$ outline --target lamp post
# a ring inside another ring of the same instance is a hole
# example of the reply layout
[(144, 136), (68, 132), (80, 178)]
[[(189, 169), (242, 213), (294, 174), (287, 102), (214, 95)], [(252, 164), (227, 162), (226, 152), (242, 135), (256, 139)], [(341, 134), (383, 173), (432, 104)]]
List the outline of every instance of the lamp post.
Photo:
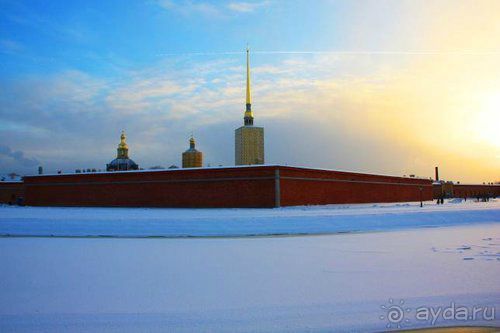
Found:
[(420, 207), (423, 207), (423, 199), (422, 194), (423, 188), (421, 187), (419, 187), (420, 193)]

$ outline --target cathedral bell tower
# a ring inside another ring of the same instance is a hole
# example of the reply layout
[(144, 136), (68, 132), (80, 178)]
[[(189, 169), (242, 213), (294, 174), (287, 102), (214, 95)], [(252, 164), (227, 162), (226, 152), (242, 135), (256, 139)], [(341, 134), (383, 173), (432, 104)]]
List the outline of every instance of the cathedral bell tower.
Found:
[(254, 118), (251, 106), (251, 95), (249, 50), (247, 47), (246, 54), (246, 106), (244, 116), (244, 126), (241, 127), (235, 130), (235, 165), (241, 165), (264, 164), (264, 129), (261, 127), (254, 127)]

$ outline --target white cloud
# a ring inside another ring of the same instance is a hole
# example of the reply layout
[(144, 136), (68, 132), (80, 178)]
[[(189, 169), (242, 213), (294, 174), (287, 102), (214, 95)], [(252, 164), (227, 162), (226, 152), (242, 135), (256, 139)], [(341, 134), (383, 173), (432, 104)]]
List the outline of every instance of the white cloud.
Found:
[(218, 16), (222, 15), (221, 8), (208, 2), (183, 0), (179, 1), (169, 0), (160, 0), (158, 3), (161, 7), (167, 10), (172, 10), (180, 13), (183, 15), (188, 16), (194, 14), (200, 14), (209, 17)]
[[(244, 99), (245, 69), (242, 61), (229, 58), (224, 60), (213, 61), (160, 63), (145, 69), (131, 72), (121, 77), (119, 81), (93, 78), (84, 73), (76, 71), (62, 73), (56, 76), (21, 82), (5, 91), (4, 99), (0, 94), (0, 115), (12, 123), (42, 128), (37, 135), (19, 131), (0, 132), (0, 137), (5, 136), (6, 144), (35, 156), (53, 169), (102, 166), (113, 156), (118, 135), (121, 129), (126, 129), (129, 134), (132, 157), (143, 166), (159, 164), (168, 165), (176, 163), (185, 144), (184, 140), (190, 132), (200, 133), (199, 142), (207, 153), (207, 160), (214, 164), (232, 164), (232, 132), (241, 122), (244, 109)], [(254, 106), (257, 123), (262, 125), (283, 122), (297, 124), (313, 116), (327, 125), (333, 110), (338, 110), (340, 103), (333, 92), (335, 85), (326, 86), (332, 76), (322, 80), (312, 79), (311, 71), (319, 67), (322, 73), (333, 71), (333, 63), (325, 57), (321, 61), (285, 60), (274, 65), (254, 66)], [(300, 160), (302, 152), (297, 152), (292, 161), (287, 161), (284, 155), (276, 154), (271, 148), (269, 156), (275, 156), (275, 162), (294, 162), (305, 164)], [(285, 141), (290, 139), (287, 127), (278, 129)], [(3, 114), (2, 110), (15, 109), (17, 113)], [(336, 126), (346, 125), (338, 120)]]
[(245, 2), (235, 1), (227, 3), (222, 2), (216, 5), (211, 2), (205, 1), (177, 0), (159, 0), (158, 3), (161, 7), (167, 10), (175, 11), (185, 16), (196, 15), (200, 15), (211, 18), (216, 17), (226, 17), (233, 13), (250, 13), (268, 5), (270, 1), (250, 2)]
[(0, 41), (0, 52), (5, 53), (11, 54), (15, 54), (21, 52), (24, 48), (22, 44), (13, 40), (7, 39), (3, 39), (1, 40)]
[[(463, 62), (450, 63), (449, 59), (432, 58), (422, 64), (417, 63), (377, 66), (369, 55), (312, 55), (284, 55), (270, 63), (262, 64), (256, 59), (252, 68), (253, 107), (257, 124), (266, 127), (266, 149), (269, 162), (296, 164), (384, 173), (428, 175), (436, 160), (447, 158), (450, 162), (449, 152), (462, 149), (450, 147), (450, 134), (457, 133), (457, 128), (448, 121), (435, 122), (436, 117), (443, 120), (457, 113), (452, 104), (465, 104), (459, 97), (467, 95), (458, 83), (461, 75), (467, 78), (485, 70), (482, 63), (464, 72)], [(233, 163), (233, 130), (241, 124), (244, 108), (245, 60), (225, 56), (223, 60), (211, 61), (180, 57), (174, 61), (169, 57), (165, 61), (143, 69), (124, 73), (119, 80), (97, 78), (75, 71), (12, 85), (0, 85), (0, 117), (11, 124), (8, 131), (0, 127), (0, 138), (6, 145), (43, 161), (50, 161), (59, 168), (102, 167), (114, 154), (120, 130), (125, 128), (129, 136), (132, 157), (143, 166), (177, 164), (189, 133), (194, 131), (207, 158), (213, 165)], [(488, 152), (489, 146), (484, 146), (475, 158), (485, 165), (492, 165), (482, 157), (496, 155), (495, 150)], [(440, 140), (433, 150), (415, 139)], [(41, 127), (36, 133), (14, 130), (21, 127)], [(459, 168), (458, 162), (451, 162), (448, 168)], [(286, 146), (291, 144), (295, 147), (293, 153)], [(446, 70), (436, 70), (447, 64)], [(426, 161), (416, 165), (415, 160)], [(464, 92), (453, 95), (452, 91)]]
[(228, 4), (228, 8), (233, 11), (238, 12), (246, 13), (253, 12), (257, 9), (261, 7), (263, 7), (269, 4), (269, 2), (268, 1), (265, 1), (261, 2), (231, 2)]

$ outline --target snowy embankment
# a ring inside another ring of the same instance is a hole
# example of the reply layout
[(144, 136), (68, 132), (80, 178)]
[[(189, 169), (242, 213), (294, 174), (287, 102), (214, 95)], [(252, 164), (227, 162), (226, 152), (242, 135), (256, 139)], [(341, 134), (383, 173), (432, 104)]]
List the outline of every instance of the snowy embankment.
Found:
[[(328, 332), (379, 332), (391, 327), (411, 328), (454, 325), (500, 325), (500, 223), (374, 233), (346, 234), (299, 237), (162, 239), (72, 238), (0, 238), (0, 332)], [(446, 319), (440, 312), (454, 305), (472, 311), (476, 307), (484, 308), (474, 320)], [(439, 313), (434, 322), (416, 317), (417, 308), (427, 308)], [(392, 305), (405, 310), (396, 319), (387, 308)], [(496, 313), (496, 319), (490, 319), (492, 310)]]
[[(374, 332), (396, 327), (410, 328), (455, 325), (500, 326), (500, 201), (484, 203), (451, 201), (441, 207), (427, 202), (422, 209), (418, 203), (398, 204), (326, 206), (271, 209), (169, 209), (0, 207), (0, 250), (0, 332), (337, 332)], [(476, 319), (446, 318), (440, 312), (455, 305), (471, 312), (478, 307), (482, 309)], [(247, 235), (298, 234), (322, 234), (338, 234), (304, 237), (242, 237)], [(417, 316), (417, 309), (424, 308), (441, 314), (424, 320)], [(188, 237), (192, 236), (243, 236), (236, 238), (147, 238), (152, 237)], [(7, 236), (73, 236), (77, 238), (13, 237)], [(402, 310), (396, 323), (391, 308), (395, 306)], [(78, 238), (102, 235), (132, 238)]]
[(350, 232), (383, 231), (415, 228), (468, 225), (478, 223), (500, 222), (500, 199), (484, 203), (468, 201), (449, 200), (444, 206), (427, 201), (422, 209), (418, 203), (352, 205), (339, 205), (296, 207), (273, 209), (170, 209), (122, 208), (68, 208), (46, 207), (0, 207), (0, 236), (73, 236), (82, 237), (89, 236), (136, 237), (193, 237), (216, 236), (254, 236), (277, 235), (322, 234)]

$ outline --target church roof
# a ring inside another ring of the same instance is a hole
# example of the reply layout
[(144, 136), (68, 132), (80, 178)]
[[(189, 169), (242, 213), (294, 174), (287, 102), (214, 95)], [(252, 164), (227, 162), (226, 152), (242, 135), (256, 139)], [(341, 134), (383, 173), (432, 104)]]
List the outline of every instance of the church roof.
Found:
[(133, 160), (128, 158), (126, 159), (121, 158), (117, 158), (113, 160), (107, 165), (110, 166), (114, 167), (121, 166), (127, 166), (127, 169), (137, 168), (138, 166)]

